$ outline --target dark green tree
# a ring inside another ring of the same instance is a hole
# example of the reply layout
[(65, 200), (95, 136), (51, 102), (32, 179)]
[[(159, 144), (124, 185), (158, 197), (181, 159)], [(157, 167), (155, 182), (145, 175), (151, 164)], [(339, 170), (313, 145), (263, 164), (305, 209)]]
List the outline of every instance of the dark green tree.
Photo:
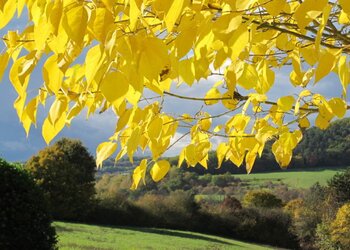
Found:
[(56, 239), (55, 229), (51, 225), (51, 217), (42, 191), (35, 183), (31, 176), (25, 171), (18, 166), (11, 165), (0, 158), (0, 249), (9, 250), (21, 250), (29, 249), (44, 250), (55, 249)]
[(44, 190), (45, 194), (48, 199), (52, 213), (55, 219), (72, 220), (80, 220), (85, 218), (94, 207), (94, 200), (95, 188), (94, 190), (96, 165), (94, 159), (80, 141), (63, 138), (52, 145), (40, 151), (38, 155), (34, 156), (27, 162), (26, 167), (32, 174), (40, 187)]
[(332, 177), (332, 178), (328, 183), (329, 188), (332, 190), (334, 194), (336, 199), (340, 204), (340, 205), (350, 201), (350, 169), (349, 167), (346, 171), (338, 173)]

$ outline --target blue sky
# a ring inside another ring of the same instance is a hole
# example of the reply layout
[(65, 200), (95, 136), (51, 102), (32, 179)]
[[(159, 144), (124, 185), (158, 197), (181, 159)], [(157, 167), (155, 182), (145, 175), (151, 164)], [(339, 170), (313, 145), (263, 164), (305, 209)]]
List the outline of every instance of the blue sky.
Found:
[[(16, 113), (13, 107), (13, 103), (17, 96), (8, 79), (8, 69), (0, 83), (0, 157), (4, 158), (10, 161), (25, 161), (32, 155), (36, 153), (46, 145), (41, 135), (41, 125), (49, 108), (49, 104), (46, 108), (40, 107), (38, 114), (38, 128), (32, 127), (29, 137), (27, 138), (23, 128), (19, 121)], [(74, 119), (70, 128), (64, 128), (55, 140), (63, 137), (78, 138), (86, 145), (90, 152), (94, 154), (96, 148), (99, 143), (107, 140), (114, 130), (116, 121), (115, 115), (111, 112), (104, 112), (106, 113), (93, 115), (87, 121), (84, 114)], [(166, 97), (164, 104), (164, 111), (174, 114), (186, 113), (195, 114), (198, 110), (202, 109), (211, 113), (220, 113), (225, 111), (222, 105), (205, 106), (200, 102), (194, 103), (191, 101), (181, 100), (171, 97)], [(276, 78), (275, 85), (267, 95), (273, 100), (277, 100), (279, 96), (294, 94), (300, 93), (300, 89), (293, 88), (289, 82), (289, 69), (282, 69), (276, 72)], [(320, 93), (328, 97), (337, 96), (341, 96), (341, 86), (338, 79), (335, 75), (330, 75), (309, 90)], [(178, 88), (174, 85), (171, 90), (172, 92), (190, 96), (203, 96), (219, 78), (213, 77), (208, 80), (204, 80), (190, 88), (188, 86), (182, 85)], [(40, 67), (38, 67), (32, 76), (29, 87), (29, 91), (32, 95), (36, 93), (36, 89), (42, 82)], [(7, 29), (22, 29), (26, 22), (24, 17), (11, 23)], [(186, 138), (172, 148), (166, 155), (175, 155), (186, 142)], [(1, 30), (0, 37), (5, 34), (7, 30)], [(178, 138), (184, 131), (180, 130), (177, 134)], [(219, 139), (213, 141), (214, 145), (218, 143)], [(0, 50), (4, 48), (0, 45)], [(218, 119), (217, 123), (221, 122)]]

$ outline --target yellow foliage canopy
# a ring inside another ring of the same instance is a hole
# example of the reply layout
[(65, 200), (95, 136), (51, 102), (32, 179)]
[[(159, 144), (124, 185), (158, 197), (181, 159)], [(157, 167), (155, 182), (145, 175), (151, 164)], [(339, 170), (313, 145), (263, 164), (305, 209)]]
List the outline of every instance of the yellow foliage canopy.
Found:
[[(256, 157), (260, 156), (267, 140), (274, 138), (273, 153), (283, 168), (289, 164), (293, 150), (302, 137), (302, 133), (296, 128), (305, 129), (310, 125), (308, 118), (311, 114), (316, 114), (316, 125), (324, 130), (334, 117), (343, 117), (349, 108), (346, 98), (349, 81), (350, 21), (350, 1), (305, 0), (301, 1), (279, 0), (81, 0), (22, 0), (18, 1), (0, 1), (0, 29), (4, 29), (11, 20), (26, 13), (29, 19), (28, 25), (20, 30), (9, 30), (2, 39), (7, 47), (0, 55), (0, 78), (10, 64), (9, 78), (18, 95), (14, 105), (20, 120), (28, 134), (31, 124), (36, 124), (36, 109), (48, 98), (54, 99), (47, 117), (42, 127), (43, 136), (48, 144), (68, 124), (86, 108), (89, 115), (111, 109), (118, 118), (115, 132), (111, 131), (110, 141), (101, 143), (97, 151), (97, 161), (99, 165), (119, 148), (118, 159), (127, 154), (131, 160), (137, 150), (147, 150), (151, 153), (154, 164), (150, 173), (156, 182), (166, 175), (168, 164), (159, 159), (173, 144), (179, 128), (186, 129), (191, 141), (181, 152), (180, 163), (185, 162), (190, 166), (200, 165), (207, 167), (208, 152), (212, 149), (212, 137), (221, 137), (221, 144), (216, 148), (220, 164), (228, 159), (238, 166), (244, 163), (250, 173)], [(200, 111), (195, 114), (166, 114), (161, 108), (172, 97), (200, 102), (204, 105), (222, 105), (223, 113), (217, 114)], [(268, 100), (267, 94), (275, 82), (275, 70), (290, 64), (290, 84), (298, 91), (295, 95), (281, 96), (276, 100)], [(338, 75), (343, 91), (343, 95), (329, 100), (317, 93), (312, 93), (309, 89), (310, 85), (316, 84), (331, 72)], [(190, 87), (200, 86), (204, 80), (211, 81), (212, 77), (219, 79), (204, 96), (186, 96), (172, 92), (173, 86), (184, 85)], [(39, 62), (43, 62), (42, 74), (44, 82), (33, 100), (27, 100), (27, 91), (31, 74)], [(134, 170), (135, 188), (143, 177), (148, 164), (144, 162)], [(150, 91), (160, 97), (142, 102)], [(79, 57), (86, 57), (83, 64), (76, 62)], [(228, 120), (220, 125), (216, 122), (218, 118)]]

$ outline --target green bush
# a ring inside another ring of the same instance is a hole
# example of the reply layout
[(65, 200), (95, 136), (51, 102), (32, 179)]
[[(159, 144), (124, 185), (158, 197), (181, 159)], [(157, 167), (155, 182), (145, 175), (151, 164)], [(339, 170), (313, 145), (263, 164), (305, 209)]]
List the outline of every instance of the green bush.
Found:
[(345, 172), (339, 173), (333, 176), (333, 177), (328, 183), (329, 188), (334, 192), (335, 197), (340, 204), (343, 204), (349, 201), (350, 201), (350, 168), (348, 168)]
[(273, 194), (267, 191), (253, 190), (246, 193), (243, 199), (243, 204), (248, 207), (272, 208), (277, 208), (282, 207), (282, 201)]
[(151, 225), (156, 226), (175, 228), (187, 229), (191, 226), (189, 222), (194, 215), (198, 208), (193, 196), (189, 191), (176, 190), (168, 195), (147, 194), (139, 198), (139, 199), (136, 203), (139, 208), (148, 213), (150, 217), (153, 221), (150, 221)]
[(316, 237), (315, 246), (320, 250), (334, 250), (338, 249), (335, 243), (332, 241), (331, 236), (331, 232), (330, 225), (327, 223), (321, 223), (317, 225), (316, 233)]
[(56, 240), (55, 231), (51, 224), (51, 220), (42, 191), (36, 185), (32, 178), (23, 170), (18, 167), (12, 165), (1, 159), (0, 160), (0, 245), (0, 249), (12, 250), (31, 249), (41, 250), (51, 249), (55, 249)]
[(27, 163), (25, 167), (31, 173), (38, 184), (42, 189), (49, 202), (50, 208), (55, 219), (72, 220), (82, 220), (88, 217), (89, 213), (93, 210), (95, 204), (94, 199), (95, 191), (94, 187), (96, 166), (94, 159), (80, 141), (62, 138), (53, 145), (40, 151), (37, 156), (33, 156)]

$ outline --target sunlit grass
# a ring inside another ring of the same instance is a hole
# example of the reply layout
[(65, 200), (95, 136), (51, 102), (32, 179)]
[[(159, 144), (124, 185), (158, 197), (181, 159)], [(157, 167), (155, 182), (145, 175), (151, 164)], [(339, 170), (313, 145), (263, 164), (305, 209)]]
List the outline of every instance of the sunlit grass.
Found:
[(256, 173), (248, 175), (234, 175), (244, 181), (249, 181), (249, 185), (259, 185), (266, 182), (270, 181), (274, 183), (278, 182), (282, 182), (293, 188), (308, 188), (317, 182), (323, 185), (327, 184), (327, 181), (333, 177), (336, 173), (345, 169), (345, 168), (332, 168), (328, 169), (315, 169), (307, 171), (306, 170), (296, 171), (282, 171), (270, 173)]
[(153, 249), (157, 250), (168, 249), (213, 249), (217, 250), (226, 249), (237, 249), (254, 250), (273, 249), (270, 248), (225, 238), (197, 233), (173, 230), (146, 228), (120, 228), (70, 223), (58, 222), (54, 222), (59, 238), (59, 249), (66, 250), (82, 249), (89, 250), (135, 249)]

